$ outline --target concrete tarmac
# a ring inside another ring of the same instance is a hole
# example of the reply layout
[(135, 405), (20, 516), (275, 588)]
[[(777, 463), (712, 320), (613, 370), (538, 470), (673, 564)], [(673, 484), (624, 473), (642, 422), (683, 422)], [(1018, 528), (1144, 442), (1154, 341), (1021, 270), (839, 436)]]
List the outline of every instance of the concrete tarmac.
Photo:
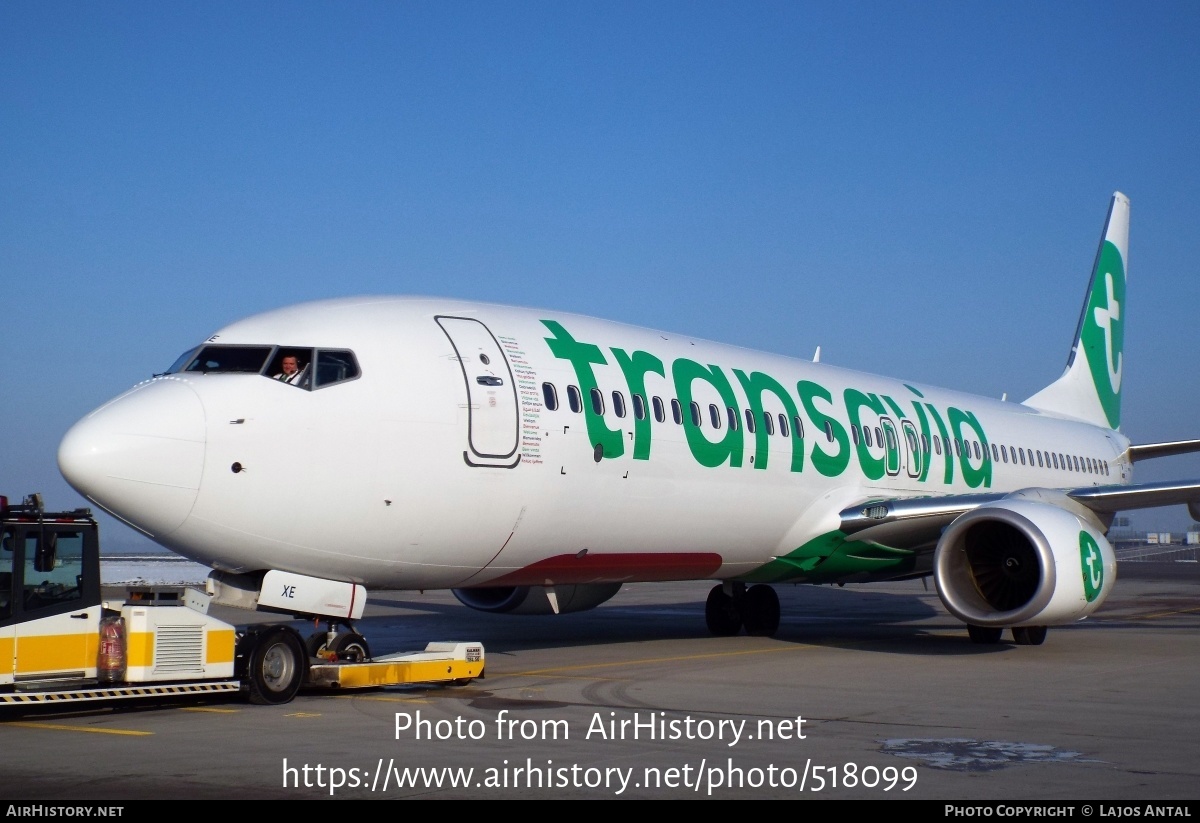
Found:
[[(55, 802), (155, 799), (640, 798), (903, 798), (1005, 801), (1194, 801), (1200, 793), (1200, 565), (1182, 563), (1120, 563), (1115, 592), (1096, 615), (1076, 625), (1052, 628), (1043, 646), (977, 646), (921, 581), (838, 587), (778, 586), (784, 617), (776, 638), (709, 637), (703, 621), (707, 583), (635, 584), (589, 613), (539, 617), (482, 614), (461, 606), (449, 592), (385, 593), (373, 597), (360, 627), (376, 654), (415, 650), (434, 640), (482, 641), (486, 651), (486, 677), (461, 687), (409, 687), (301, 696), (287, 705), (262, 707), (232, 700), (26, 714), (0, 722), (3, 756), (0, 799)], [(220, 615), (245, 621), (246, 612)]]

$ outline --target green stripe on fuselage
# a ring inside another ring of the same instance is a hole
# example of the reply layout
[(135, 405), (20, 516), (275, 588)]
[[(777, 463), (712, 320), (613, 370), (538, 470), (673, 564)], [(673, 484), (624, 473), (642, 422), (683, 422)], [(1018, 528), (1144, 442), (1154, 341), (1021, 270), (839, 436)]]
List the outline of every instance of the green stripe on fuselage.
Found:
[(864, 575), (888, 577), (905, 574), (915, 569), (916, 553), (909, 550), (898, 549), (868, 542), (846, 541), (846, 535), (839, 530), (820, 535), (785, 555), (779, 557), (738, 579), (743, 582), (754, 583), (794, 582), (799, 583), (834, 583), (850, 578)]

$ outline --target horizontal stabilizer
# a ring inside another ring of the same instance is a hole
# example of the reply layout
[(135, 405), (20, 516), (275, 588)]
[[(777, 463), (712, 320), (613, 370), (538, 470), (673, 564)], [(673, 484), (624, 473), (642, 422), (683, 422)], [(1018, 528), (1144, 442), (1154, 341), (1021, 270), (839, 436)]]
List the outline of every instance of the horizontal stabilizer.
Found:
[(1200, 504), (1200, 481), (1169, 481), (1165, 482), (1125, 486), (1089, 487), (1068, 491), (1067, 496), (1098, 513), (1114, 513), (1122, 511), (1182, 504), (1188, 505), (1190, 511)]
[(1155, 458), (1189, 453), (1200, 452), (1200, 440), (1185, 440), (1141, 445), (1131, 445), (1127, 452), (1128, 459), (1132, 462)]

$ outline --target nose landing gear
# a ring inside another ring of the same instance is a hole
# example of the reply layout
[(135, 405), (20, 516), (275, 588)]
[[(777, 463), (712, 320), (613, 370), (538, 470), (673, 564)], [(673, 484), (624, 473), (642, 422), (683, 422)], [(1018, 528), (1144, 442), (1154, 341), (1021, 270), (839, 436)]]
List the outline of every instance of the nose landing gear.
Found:
[[(327, 622), (325, 631), (317, 631), (306, 639), (306, 646), (309, 657), (316, 658), (330, 662), (342, 662), (363, 663), (371, 660), (371, 654), (366, 639), (355, 631), (349, 622), (341, 623), (332, 620)], [(345, 631), (339, 631), (339, 625), (344, 625)]]

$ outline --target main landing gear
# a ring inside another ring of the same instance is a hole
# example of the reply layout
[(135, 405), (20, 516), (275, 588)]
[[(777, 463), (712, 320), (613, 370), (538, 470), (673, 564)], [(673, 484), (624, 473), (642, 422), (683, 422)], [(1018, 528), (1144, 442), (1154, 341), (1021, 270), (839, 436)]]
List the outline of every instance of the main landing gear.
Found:
[[(1040, 645), (1045, 641), (1047, 634), (1047, 626), (1024, 626), (1022, 627), (1013, 627), (1011, 631), (1014, 643), (1018, 645)], [(1000, 642), (1003, 634), (1003, 627), (986, 627), (968, 624), (968, 634), (972, 642), (979, 644), (995, 644)]]
[(747, 634), (754, 636), (773, 636), (778, 629), (780, 621), (780, 607), (778, 597), (773, 587), (760, 583), (747, 588), (746, 584), (739, 582), (727, 582), (715, 586), (709, 593), (705, 608), (706, 623), (711, 633), (718, 636), (734, 636), (744, 627)]

